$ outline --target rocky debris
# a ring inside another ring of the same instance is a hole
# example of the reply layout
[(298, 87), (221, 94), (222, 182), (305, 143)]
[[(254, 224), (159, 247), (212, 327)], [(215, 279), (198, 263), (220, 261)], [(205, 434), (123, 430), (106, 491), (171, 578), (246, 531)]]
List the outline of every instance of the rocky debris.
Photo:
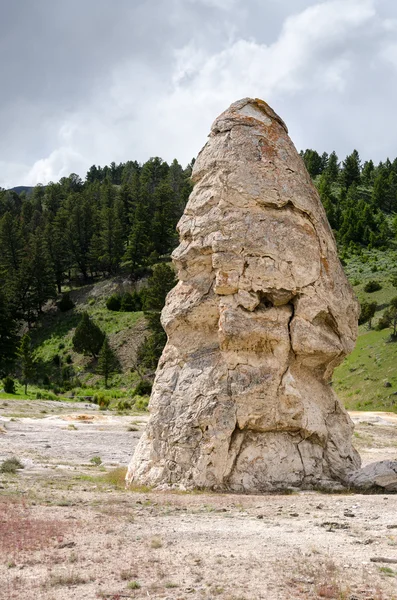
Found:
[(380, 563), (393, 564), (397, 564), (397, 558), (376, 557), (371, 557), (370, 560), (371, 562)]
[(350, 484), (352, 488), (360, 490), (370, 490), (373, 488), (381, 488), (387, 492), (397, 492), (397, 461), (386, 460), (369, 464), (363, 468), (353, 473), (350, 478)]
[(215, 121), (207, 143), (197, 158), (193, 171), (194, 189), (179, 224), (180, 244), (172, 256), (180, 281), (168, 296), (161, 318), (169, 339), (159, 363), (150, 404), (151, 418), (128, 469), (127, 481), (161, 487), (200, 488), (254, 492), (291, 488), (336, 488), (346, 484), (350, 473), (360, 467), (360, 459), (351, 442), (352, 423), (329, 384), (334, 369), (353, 348), (357, 334), (358, 303), (337, 256), (335, 242), (321, 203), (301, 158), (289, 138), (285, 124), (264, 101), (245, 99), (235, 103)]

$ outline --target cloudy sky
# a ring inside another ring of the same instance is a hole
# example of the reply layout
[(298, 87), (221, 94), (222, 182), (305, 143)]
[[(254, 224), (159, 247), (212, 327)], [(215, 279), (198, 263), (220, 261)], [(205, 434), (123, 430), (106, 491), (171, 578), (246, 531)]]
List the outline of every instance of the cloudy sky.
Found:
[(232, 102), (246, 96), (264, 98), (282, 116), (298, 149), (310, 147), (322, 152), (336, 150), (341, 158), (356, 147), (363, 158), (382, 160), (397, 156), (397, 0), (4, 0), (0, 0), (0, 187), (50, 182), (75, 171), (83, 177), (92, 164), (105, 164), (135, 159), (142, 162), (156, 155), (169, 161), (175, 157), (186, 165), (203, 145), (213, 119)]

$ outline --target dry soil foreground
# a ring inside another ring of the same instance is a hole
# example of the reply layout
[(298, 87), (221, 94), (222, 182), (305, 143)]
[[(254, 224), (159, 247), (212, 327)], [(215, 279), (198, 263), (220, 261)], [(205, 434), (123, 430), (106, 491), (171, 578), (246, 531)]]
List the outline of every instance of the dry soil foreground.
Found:
[[(170, 493), (145, 490), (124, 490), (122, 486), (123, 473), (146, 421), (146, 416), (117, 416), (99, 413), (90, 405), (71, 405), (41, 401), (0, 403), (0, 461), (16, 455), (26, 467), (16, 475), (0, 474), (0, 599), (55, 600), (110, 598), (214, 599), (229, 600), (327, 598), (358, 600), (365, 599), (383, 600), (397, 598), (397, 496), (306, 493), (256, 496)], [(352, 415), (357, 423), (355, 441), (365, 463), (386, 458), (397, 458), (397, 417), (386, 413), (357, 413)]]

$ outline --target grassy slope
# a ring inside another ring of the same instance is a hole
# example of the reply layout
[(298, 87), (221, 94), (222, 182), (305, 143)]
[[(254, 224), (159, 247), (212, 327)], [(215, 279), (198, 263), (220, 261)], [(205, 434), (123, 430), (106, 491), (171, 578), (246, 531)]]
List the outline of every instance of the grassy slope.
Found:
[[(108, 280), (71, 291), (71, 295), (76, 305), (75, 310), (64, 313), (54, 310), (49, 310), (33, 337), (37, 357), (54, 380), (59, 376), (59, 368), (53, 363), (54, 355), (59, 355), (63, 365), (67, 364), (66, 357), (70, 355), (74, 372), (85, 387), (74, 390), (77, 396), (91, 396), (99, 390), (114, 399), (129, 396), (139, 378), (133, 370), (136, 351), (145, 334), (145, 323), (142, 313), (120, 313), (108, 311), (105, 305), (106, 298), (112, 293), (120, 282)], [(397, 343), (389, 343), (390, 330), (369, 330), (367, 324), (359, 327), (359, 337), (355, 349), (335, 371), (333, 379), (334, 389), (348, 409), (397, 411)], [(375, 251), (364, 251), (362, 255), (349, 258), (346, 262), (345, 270), (360, 301), (378, 301), (378, 310), (373, 321), (373, 327), (397, 292), (390, 282), (390, 274), (397, 271), (397, 252), (389, 250), (385, 252)], [(102, 380), (95, 373), (95, 361), (74, 352), (72, 346), (72, 337), (82, 311), (87, 311), (95, 321), (107, 334), (122, 364), (122, 373), (114, 376), (110, 382), (111, 389), (103, 391)], [(369, 294), (364, 292), (364, 286), (370, 279), (381, 282), (382, 290)], [(39, 388), (30, 385), (27, 398), (34, 397)], [(18, 391), (18, 398), (25, 398), (22, 387)], [(4, 399), (14, 397), (1, 394)]]
[[(35, 349), (35, 356), (40, 361), (51, 380), (55, 380), (59, 374), (59, 367), (53, 362), (56, 355), (60, 357), (62, 366), (71, 366), (74, 373), (84, 385), (92, 387), (101, 387), (101, 378), (95, 374), (96, 361), (73, 351), (72, 340), (75, 328), (83, 311), (87, 311), (93, 319), (108, 336), (111, 345), (118, 356), (122, 367), (122, 372), (113, 376), (109, 382), (111, 387), (131, 389), (135, 386), (139, 378), (134, 371), (134, 365), (136, 350), (142, 341), (145, 334), (145, 322), (142, 312), (129, 313), (108, 311), (105, 304), (106, 298), (114, 291), (116, 284), (111, 279), (71, 291), (71, 296), (76, 305), (74, 309), (65, 313), (52, 309), (44, 316), (39, 328), (33, 333), (33, 342)], [(92, 390), (87, 389), (83, 391), (89, 396)], [(116, 395), (122, 396), (126, 395), (122, 393)]]
[[(335, 371), (333, 379), (334, 388), (340, 398), (348, 409), (365, 410), (385, 410), (397, 412), (397, 343), (389, 343), (391, 329), (381, 331), (369, 330), (368, 325), (362, 325), (359, 329), (359, 336), (355, 349)], [(397, 270), (397, 252), (389, 250), (385, 252), (375, 251), (365, 251), (361, 257), (356, 256), (348, 260), (345, 269), (348, 276), (360, 301), (377, 301), (378, 309), (373, 322), (374, 327), (392, 298), (397, 296), (397, 289), (390, 284), (390, 275)], [(381, 283), (382, 289), (373, 293), (366, 293), (363, 288), (368, 280), (375, 280)]]

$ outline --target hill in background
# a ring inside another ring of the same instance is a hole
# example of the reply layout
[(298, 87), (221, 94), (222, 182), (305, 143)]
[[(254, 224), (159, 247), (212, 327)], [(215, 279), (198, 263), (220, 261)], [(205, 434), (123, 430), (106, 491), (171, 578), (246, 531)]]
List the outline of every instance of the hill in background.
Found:
[[(18, 336), (30, 327), (36, 360), (42, 367), (33, 383), (59, 393), (81, 393), (69, 385), (62, 387), (62, 372), (71, 374), (75, 383), (89, 390), (104, 389), (95, 362), (73, 350), (72, 337), (81, 314), (85, 311), (104, 332), (121, 365), (121, 372), (110, 379), (111, 391), (103, 390), (107, 394), (131, 395), (138, 381), (152, 377), (165, 337), (160, 325), (159, 314), (168, 288), (158, 285), (144, 316), (143, 311), (129, 312), (108, 311), (106, 301), (115, 292), (140, 286), (158, 265), (166, 265), (178, 241), (175, 229), (192, 188), (190, 180), (192, 164), (183, 169), (176, 160), (170, 165), (156, 157), (141, 165), (134, 161), (101, 167), (93, 165), (87, 173), (84, 183), (75, 173), (57, 182), (33, 188), (17, 187), (10, 191), (0, 190), (0, 326), (2, 333), (0, 344), (0, 375), (20, 376), (18, 361), (10, 362), (12, 339), (18, 344)], [(396, 281), (397, 265), (397, 162), (388, 160), (376, 166), (371, 160), (362, 164), (356, 150), (341, 163), (335, 153), (321, 155), (311, 149), (300, 153), (317, 188), (336, 238), (342, 263), (361, 303), (377, 302), (372, 322), (361, 325), (356, 349), (335, 372), (333, 386), (348, 408), (396, 410), (397, 380), (395, 373), (397, 350), (390, 318), (391, 302), (397, 295)], [(62, 293), (69, 290), (75, 306), (70, 312), (62, 313), (55, 307)], [(378, 282), (379, 290), (369, 292), (365, 286), (372, 281)], [(151, 337), (144, 353), (138, 351), (148, 333)], [(172, 276), (166, 284), (172, 286)]]

